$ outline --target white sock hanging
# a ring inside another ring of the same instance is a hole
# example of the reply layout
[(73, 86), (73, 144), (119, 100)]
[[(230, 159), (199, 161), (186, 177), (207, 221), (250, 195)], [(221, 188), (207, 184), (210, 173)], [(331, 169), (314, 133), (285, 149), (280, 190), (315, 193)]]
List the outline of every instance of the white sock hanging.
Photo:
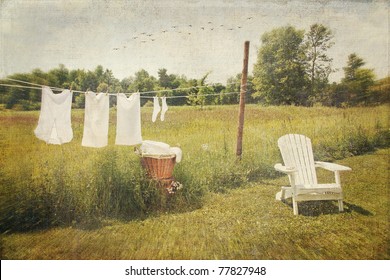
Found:
[(166, 110), (167, 112), (168, 110), (168, 105), (167, 107), (166, 97), (161, 97), (162, 103), (162, 108), (160, 117), (161, 121), (164, 121), (165, 117)]
[(152, 117), (152, 122), (155, 122), (157, 118), (159, 111), (160, 113), (161, 108), (159, 104), (159, 99), (156, 95), (154, 98), (153, 96), (153, 103), (154, 105)]

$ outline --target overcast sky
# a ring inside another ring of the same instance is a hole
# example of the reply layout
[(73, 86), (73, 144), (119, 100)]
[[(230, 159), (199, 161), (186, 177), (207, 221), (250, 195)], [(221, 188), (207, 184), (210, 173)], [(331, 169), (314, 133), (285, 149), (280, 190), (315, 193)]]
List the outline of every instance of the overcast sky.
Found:
[(306, 30), (314, 23), (320, 23), (330, 28), (334, 35), (335, 44), (328, 54), (334, 59), (333, 67), (340, 69), (330, 78), (337, 82), (343, 75), (342, 69), (345, 65), (349, 54), (356, 53), (367, 62), (365, 67), (373, 68), (378, 78), (386, 77), (389, 72), (389, 4), (387, 0), (374, 1), (286, 0), (190, 0), (186, 1), (170, 0), (126, 0), (100, 0), (0, 0), (0, 78), (18, 72), (29, 72), (36, 67), (45, 71), (57, 67), (61, 62), (69, 69), (79, 69), (94, 70), (97, 64), (112, 70), (115, 76), (120, 79), (131, 76), (140, 69), (144, 69), (156, 77), (158, 69), (166, 68), (169, 74), (183, 74), (189, 78), (198, 78), (211, 71), (208, 82), (222, 82), (242, 71), (244, 41), (250, 40), (249, 70), (251, 74), (261, 42), (260, 38), (262, 34), (278, 27), (289, 25)]

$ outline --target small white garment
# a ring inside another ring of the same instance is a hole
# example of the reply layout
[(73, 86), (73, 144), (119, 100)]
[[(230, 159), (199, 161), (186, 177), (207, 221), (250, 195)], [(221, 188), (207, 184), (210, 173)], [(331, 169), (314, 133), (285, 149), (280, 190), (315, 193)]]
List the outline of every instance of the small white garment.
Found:
[(162, 107), (160, 117), (161, 121), (164, 121), (165, 118), (165, 114), (168, 110), (167, 102), (166, 101), (166, 97), (161, 97), (162, 103)]
[(115, 145), (136, 145), (142, 143), (141, 128), (141, 121), (140, 98), (140, 94), (136, 93), (132, 94), (128, 99), (125, 94), (119, 93), (117, 96), (117, 116), (116, 139)]
[(109, 114), (109, 95), (105, 93), (101, 93), (97, 94), (93, 92), (89, 91), (85, 93), (85, 106), (84, 127), (82, 143), (82, 146), (100, 148), (108, 145), (108, 136)]
[(176, 162), (179, 163), (181, 162), (182, 156), (182, 152), (181, 148), (177, 147), (171, 147), (170, 149), (170, 153), (175, 154), (176, 156)]
[(70, 142), (73, 137), (73, 133), (71, 125), (71, 115), (72, 93), (70, 90), (65, 90), (58, 94), (54, 94), (52, 90), (48, 87), (44, 86), (42, 90), (41, 109), (37, 127), (34, 131), (36, 137), (44, 141), (49, 144), (61, 144)]
[(157, 118), (159, 111), (160, 113), (161, 108), (159, 104), (159, 98), (155, 96), (154, 98), (153, 96), (153, 109), (152, 118), (152, 122), (155, 122)]
[(181, 161), (182, 157), (182, 150), (178, 147), (170, 147), (170, 145), (166, 144), (166, 143), (148, 140), (143, 140), (140, 149), (142, 155), (170, 155), (175, 154), (176, 158), (176, 162), (178, 163)]

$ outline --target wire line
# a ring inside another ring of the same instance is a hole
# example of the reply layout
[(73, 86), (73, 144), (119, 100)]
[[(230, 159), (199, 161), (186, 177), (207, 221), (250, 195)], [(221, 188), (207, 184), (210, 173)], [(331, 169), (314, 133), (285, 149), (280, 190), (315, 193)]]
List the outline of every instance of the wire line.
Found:
[[(206, 94), (198, 94), (174, 96), (166, 96), (167, 99), (183, 98), (196, 97), (216, 96), (223, 95), (237, 94), (240, 92), (220, 92), (222, 93)], [(6, 84), (0, 84), (0, 86), (13, 87), (29, 89), (35, 89), (39, 90), (42, 89), (42, 86), (26, 86), (22, 85)], [(140, 96), (140, 98), (149, 99), (153, 99), (153, 96)], [(115, 93), (107, 93), (108, 95), (112, 96), (116, 96), (119, 94)], [(49, 87), (49, 88), (59, 90), (64, 90), (66, 89), (54, 88)], [(34, 85), (33, 83), (24, 82), (26, 83)], [(76, 92), (84, 93), (85, 92), (79, 91)], [(133, 93), (124, 93), (127, 94), (135, 94)], [(71, 90), (71, 91), (75, 92), (72, 90)]]
[[(38, 86), (36, 87), (30, 87), (18, 85), (4, 84), (0, 84), (0, 85), (12, 87), (12, 86), (22, 88), (39, 89), (41, 89), (37, 87), (43, 87), (45, 86), (51, 88), (52, 90), (56, 90), (60, 91), (67, 90), (63, 88), (54, 87), (50, 87), (52, 86), (38, 84), (10, 78), (4, 78), (11, 81), (27, 84), (29, 85)], [(184, 90), (182, 91), (193, 89), (205, 88), (213, 86), (217, 84), (209, 84), (211, 85), (195, 86), (185, 88), (181, 88), (167, 89), (151, 91), (139, 92), (140, 96), (141, 95), (143, 94), (165, 92), (176, 91)], [(191, 95), (185, 95), (181, 96), (167, 96), (167, 98), (179, 98), (191, 96)], [(230, 93), (226, 93), (210, 94), (203, 95), (206, 96), (218, 95), (225, 94), (229, 94), (236, 93), (238, 92), (234, 92)], [(81, 93), (85, 93), (84, 91), (72, 90), (71, 89), (72, 92)], [(152, 96), (148, 97), (149, 96), (141, 96), (141, 98), (153, 98)], [(118, 95), (115, 93), (110, 93), (108, 94), (113, 96)], [(226, 85), (232, 85), (237, 84), (239, 83), (230, 83)], [(134, 94), (134, 92), (132, 93), (124, 93), (127, 94)]]

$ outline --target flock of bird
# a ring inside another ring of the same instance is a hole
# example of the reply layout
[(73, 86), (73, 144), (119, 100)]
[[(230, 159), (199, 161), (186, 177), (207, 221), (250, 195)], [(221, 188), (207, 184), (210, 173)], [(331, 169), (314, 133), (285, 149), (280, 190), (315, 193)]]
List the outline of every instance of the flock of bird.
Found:
[[(164, 29), (159, 32), (159, 34), (163, 34), (173, 32), (190, 36), (192, 33), (199, 31), (212, 31), (224, 28), (230, 31), (238, 30), (244, 27), (244, 25), (230, 26), (229, 27), (223, 24), (215, 24), (211, 21), (206, 22), (208, 23), (198, 27), (196, 27), (191, 24), (184, 25), (182, 26), (174, 25), (167, 29)], [(143, 44), (148, 42), (152, 42), (156, 41), (157, 33), (142, 32), (133, 35), (130, 40), (136, 41)], [(118, 47), (114, 47), (112, 51), (117, 51), (122, 49)], [(247, 17), (245, 21), (251, 21), (254, 17)], [(126, 49), (126, 44), (122, 48)]]

